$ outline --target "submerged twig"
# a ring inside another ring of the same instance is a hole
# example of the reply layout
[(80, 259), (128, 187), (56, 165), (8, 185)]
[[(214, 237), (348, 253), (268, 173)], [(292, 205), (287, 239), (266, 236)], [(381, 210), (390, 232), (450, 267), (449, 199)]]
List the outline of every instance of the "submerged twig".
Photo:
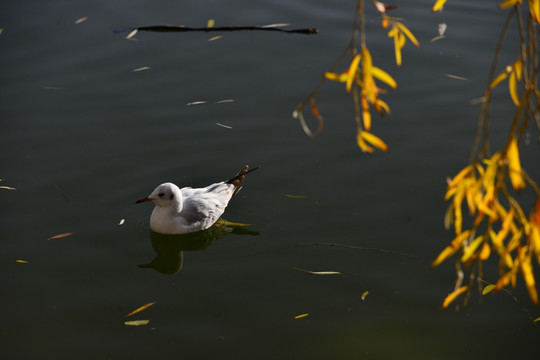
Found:
[(156, 26), (147, 26), (135, 27), (128, 38), (134, 36), (137, 31), (166, 32), (220, 32), (243, 31), (270, 31), (288, 33), (309, 34), (317, 34), (318, 30), (316, 28), (294, 29), (285, 29), (277, 27), (267, 26), (233, 26), (211, 27), (193, 27), (166, 25), (158, 25)]

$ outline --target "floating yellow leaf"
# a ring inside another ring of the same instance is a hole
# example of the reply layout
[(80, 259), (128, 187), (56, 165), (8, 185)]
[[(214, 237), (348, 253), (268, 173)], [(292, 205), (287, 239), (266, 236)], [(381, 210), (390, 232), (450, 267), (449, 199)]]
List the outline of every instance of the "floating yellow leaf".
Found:
[(442, 11), (443, 7), (447, 0), (437, 0), (432, 9), (433, 12), (440, 11)]
[(134, 37), (137, 33), (138, 31), (139, 30), (135, 29), (129, 33), (126, 37), (126, 39), (130, 39)]
[(65, 232), (67, 233), (63, 233), (56, 235), (52, 236), (49, 238), (48, 238), (49, 240), (54, 239), (62, 238), (67, 237), (75, 234), (72, 232)]
[(312, 271), (299, 268), (295, 267), (292, 268), (298, 271), (305, 272), (310, 274), (319, 275), (342, 275), (342, 273), (341, 272), (333, 271)]
[(362, 294), (361, 299), (363, 302), (369, 293), (369, 291), (366, 291)]
[(24, 260), (16, 260), (17, 263), (26, 263), (24, 264), (29, 263), (28, 261)]
[(73, 23), (78, 24), (79, 24), (87, 20), (89, 18), (87, 17), (82, 17), (78, 19)]
[(215, 23), (216, 22), (212, 19), (210, 19), (209, 21), (208, 19), (207, 26), (209, 28), (210, 28), (214, 27)]
[(359, 131), (359, 137), (363, 139), (375, 147), (383, 151), (388, 152), (389, 149), (386, 143), (384, 143), (381, 139), (369, 132), (365, 131)]
[(483, 288), (482, 295), (485, 295), (491, 292), (495, 287), (495, 285), (493, 284), (489, 284), (491, 285), (487, 285), (484, 289)]
[(135, 320), (133, 321), (128, 321), (124, 322), (125, 325), (130, 326), (142, 326), (146, 325), (151, 321), (149, 320)]
[(298, 319), (306, 317), (310, 314), (308, 313), (303, 313), (305, 314), (301, 314), (294, 317), (294, 319)]
[(448, 295), (443, 302), (442, 307), (444, 309), (448, 307), (457, 297), (463, 293), (468, 290), (469, 287), (467, 286), (462, 286)]
[(288, 194), (284, 194), (284, 196), (291, 198), (299, 199), (300, 198), (307, 198), (307, 196), (305, 195), (298, 195)]
[(216, 222), (219, 224), (227, 226), (233, 226), (242, 227), (251, 226), (252, 224), (243, 223), (233, 222), (228, 221), (221, 219), (220, 219)]
[(220, 36), (215, 36), (211, 38), (208, 39), (209, 43), (211, 41), (214, 41), (222, 38), (224, 36), (218, 35)]
[(131, 316), (142, 311), (155, 304), (155, 302), (150, 302), (152, 303), (148, 303), (136, 309), (129, 313), (130, 314), (125, 315), (126, 317)]
[(0, 189), (11, 190), (16, 190), (16, 188), (8, 186), (0, 186)]

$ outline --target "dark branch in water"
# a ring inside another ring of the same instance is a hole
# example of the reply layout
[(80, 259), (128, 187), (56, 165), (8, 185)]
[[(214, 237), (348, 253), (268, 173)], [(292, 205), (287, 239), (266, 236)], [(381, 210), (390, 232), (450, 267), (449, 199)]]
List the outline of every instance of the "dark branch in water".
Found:
[(142, 26), (133, 28), (133, 31), (141, 31), (164, 32), (191, 32), (195, 31), (204, 32), (250, 31), (270, 31), (287, 33), (310, 34), (317, 34), (318, 30), (316, 28), (300, 29), (284, 29), (277, 27), (253, 26), (235, 26), (213, 27), (204, 27), (198, 28), (182, 26), (162, 25), (156, 26)]

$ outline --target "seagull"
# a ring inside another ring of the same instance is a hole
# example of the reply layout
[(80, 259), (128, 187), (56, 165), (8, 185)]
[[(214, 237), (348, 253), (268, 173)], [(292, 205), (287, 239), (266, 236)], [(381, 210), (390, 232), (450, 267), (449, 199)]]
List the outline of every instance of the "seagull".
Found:
[(159, 185), (148, 197), (139, 199), (135, 203), (152, 202), (156, 205), (150, 219), (150, 227), (155, 232), (165, 234), (184, 234), (204, 230), (212, 226), (224, 212), (230, 200), (240, 189), (246, 174), (260, 168), (258, 167), (251, 169), (246, 165), (231, 179), (213, 184), (203, 188), (180, 187), (170, 182)]

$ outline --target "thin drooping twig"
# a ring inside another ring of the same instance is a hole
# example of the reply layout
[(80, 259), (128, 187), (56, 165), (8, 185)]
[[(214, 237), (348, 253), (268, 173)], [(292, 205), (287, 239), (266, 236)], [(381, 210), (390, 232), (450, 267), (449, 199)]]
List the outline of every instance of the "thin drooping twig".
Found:
[(220, 32), (243, 31), (270, 31), (288, 33), (309, 34), (317, 34), (318, 30), (316, 28), (294, 29), (286, 29), (270, 26), (233, 26), (211, 27), (188, 27), (184, 26), (162, 25), (157, 25), (155, 26), (142, 26), (133, 28), (133, 31), (169, 32)]

